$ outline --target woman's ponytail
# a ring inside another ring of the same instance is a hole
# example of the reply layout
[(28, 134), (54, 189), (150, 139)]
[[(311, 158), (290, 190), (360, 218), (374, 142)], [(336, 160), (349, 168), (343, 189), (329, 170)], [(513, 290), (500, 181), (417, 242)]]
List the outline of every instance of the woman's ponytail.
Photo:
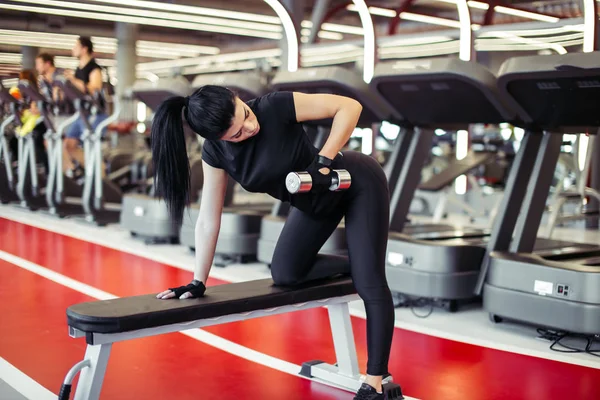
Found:
[(174, 221), (179, 225), (182, 221), (185, 208), (189, 203), (190, 179), (190, 169), (182, 117), (183, 109), (187, 105), (185, 97), (177, 96), (165, 100), (157, 109), (153, 119), (151, 131), (151, 142), (154, 171), (154, 182), (156, 195), (161, 197), (165, 200), (169, 212)]

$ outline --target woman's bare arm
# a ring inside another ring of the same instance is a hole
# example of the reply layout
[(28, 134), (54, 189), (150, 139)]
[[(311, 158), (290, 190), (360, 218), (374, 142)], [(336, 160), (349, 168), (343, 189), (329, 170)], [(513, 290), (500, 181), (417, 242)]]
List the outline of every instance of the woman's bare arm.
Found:
[[(195, 258), (194, 279), (206, 284), (212, 265), (217, 241), (220, 229), (221, 218), (228, 178), (227, 174), (224, 170), (215, 168), (203, 162), (203, 168), (204, 180), (199, 215), (195, 227)], [(163, 299), (173, 298), (175, 294), (169, 290), (165, 290), (156, 297)], [(184, 299), (191, 296), (188, 291), (179, 298)]]
[(194, 278), (204, 283), (206, 283), (213, 261), (217, 241), (220, 229), (221, 219), (228, 179), (227, 173), (224, 170), (215, 168), (203, 162), (204, 183), (202, 192), (200, 209), (195, 228), (195, 244), (196, 258), (194, 274)]
[(362, 111), (362, 105), (357, 101), (349, 97), (327, 94), (308, 94), (293, 92), (297, 122), (333, 118), (333, 121), (329, 137), (319, 154), (332, 160), (347, 142), (355, 129)]

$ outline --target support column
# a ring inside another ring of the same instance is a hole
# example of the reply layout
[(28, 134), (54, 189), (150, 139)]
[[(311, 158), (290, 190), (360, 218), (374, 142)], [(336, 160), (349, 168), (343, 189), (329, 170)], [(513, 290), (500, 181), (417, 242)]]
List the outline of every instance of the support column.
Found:
[[(301, 23), (304, 17), (304, 12), (305, 0), (282, 0), (281, 2), (286, 9), (289, 13), (294, 23), (298, 37), (299, 44), (300, 44), (301, 32)], [(281, 41), (280, 46), (282, 50), (281, 58), (282, 64), (281, 68), (287, 70), (288, 60), (288, 53), (287, 39), (284, 32), (284, 36)]]
[(35, 70), (35, 60), (39, 52), (39, 47), (23, 46), (21, 47), (22, 57), (22, 70)]
[[(600, 136), (596, 136), (594, 143), (594, 147), (592, 155), (592, 159), (590, 175), (591, 175), (590, 186), (593, 189), (600, 191)], [(590, 202), (587, 206), (587, 210), (592, 211), (600, 211), (600, 205), (598, 201), (594, 198), (590, 196)], [(600, 222), (598, 218), (586, 220), (586, 229), (599, 229), (599, 222)]]
[(317, 0), (313, 9), (311, 21), (312, 22), (312, 26), (308, 41), (309, 44), (315, 43), (319, 30), (320, 32), (321, 25), (329, 7), (330, 0)]
[(115, 88), (117, 98), (120, 103), (122, 108), (120, 120), (135, 120), (135, 111), (133, 106), (133, 102), (125, 97), (126, 90), (131, 87), (136, 79), (136, 66), (137, 62), (136, 49), (136, 44), (138, 29), (138, 25), (118, 22), (116, 24), (116, 36), (118, 45), (116, 54), (117, 66), (117, 84)]

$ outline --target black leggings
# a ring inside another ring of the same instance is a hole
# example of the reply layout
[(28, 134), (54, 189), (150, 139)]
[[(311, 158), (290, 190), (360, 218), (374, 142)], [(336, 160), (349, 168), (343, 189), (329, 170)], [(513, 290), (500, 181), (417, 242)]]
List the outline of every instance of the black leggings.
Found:
[[(385, 275), (385, 262), (389, 223), (389, 206), (390, 196), (386, 177), (380, 165), (372, 158), (357, 152), (344, 152), (344, 167), (350, 172), (352, 179), (351, 187), (345, 192), (338, 206), (330, 215), (318, 218), (292, 207), (277, 244), (271, 264), (271, 272), (275, 285), (293, 285), (304, 281), (328, 277), (341, 273), (350, 272), (357, 292), (365, 304), (367, 320), (367, 343), (368, 353), (367, 374), (375, 376), (388, 374), (388, 363), (394, 327), (394, 309), (392, 297)], [(341, 221), (345, 216), (345, 228), (349, 254), (350, 270), (346, 258), (342, 257), (317, 254)]]

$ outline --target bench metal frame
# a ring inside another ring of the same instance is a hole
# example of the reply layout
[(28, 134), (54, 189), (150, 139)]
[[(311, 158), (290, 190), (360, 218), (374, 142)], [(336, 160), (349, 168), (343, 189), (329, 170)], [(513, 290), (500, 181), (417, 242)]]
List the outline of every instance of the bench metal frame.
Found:
[[(134, 339), (147, 337), (239, 321), (326, 306), (328, 310), (337, 363), (333, 365), (320, 361), (310, 361), (305, 363), (299, 375), (306, 376), (328, 385), (355, 392), (359, 389), (364, 377), (360, 373), (348, 303), (360, 299), (357, 294), (342, 296), (248, 312), (225, 315), (218, 317), (148, 328), (132, 331), (110, 334), (87, 332), (69, 326), (69, 335), (74, 338), (86, 337), (87, 347), (84, 360), (76, 364), (67, 374), (64, 383), (70, 385), (77, 372), (82, 371), (75, 393), (74, 400), (95, 400), (99, 398), (107, 366), (111, 348), (113, 343)], [(384, 383), (392, 380), (390, 375)]]

